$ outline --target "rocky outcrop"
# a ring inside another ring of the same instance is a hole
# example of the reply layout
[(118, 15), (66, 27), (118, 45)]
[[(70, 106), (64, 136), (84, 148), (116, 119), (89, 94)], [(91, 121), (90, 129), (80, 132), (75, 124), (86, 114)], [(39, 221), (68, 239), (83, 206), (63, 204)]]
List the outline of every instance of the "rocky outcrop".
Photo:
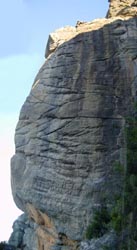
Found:
[[(125, 117), (132, 113), (137, 91), (137, 25), (136, 18), (132, 18), (128, 16), (99, 19), (88, 23), (78, 22), (76, 27), (68, 27), (61, 29), (50, 35), (46, 51), (46, 60), (37, 75), (31, 90), (21, 110), (15, 136), (16, 152), (11, 161), (12, 191), (15, 202), (19, 208), (23, 210), (29, 219), (27, 226), (17, 237), (26, 250), (35, 249), (77, 249), (80, 243), (84, 239), (86, 230), (93, 216), (93, 212), (103, 204), (109, 207), (113, 206), (115, 196), (123, 191), (122, 175), (114, 171), (114, 165), (117, 161), (126, 166), (126, 159), (125, 155), (126, 149), (124, 133)], [(10, 241), (14, 246), (14, 234)]]
[(10, 237), (9, 242), (10, 246), (14, 246), (16, 250), (17, 249), (23, 249), (27, 250), (29, 249), (33, 250), (37, 250), (37, 240), (36, 229), (38, 226), (33, 221), (29, 220), (27, 215), (26, 214), (22, 214), (14, 223), (13, 226), (13, 232)]
[(109, 249), (114, 250), (118, 250), (118, 239), (117, 235), (113, 232), (108, 233), (110, 234), (105, 234), (105, 235), (97, 239), (93, 239), (89, 241), (83, 241), (80, 246), (80, 250), (111, 250)]
[(63, 43), (68, 40), (74, 36), (76, 31), (75, 27), (73, 27), (67, 26), (67, 27), (59, 29), (58, 31), (50, 34), (49, 37), (48, 42), (46, 48), (45, 54), (45, 58), (47, 58), (51, 53), (55, 51), (55, 49)]
[(118, 16), (132, 16), (132, 17), (136, 15), (137, 15), (137, 0), (108, 0), (110, 3), (109, 10), (107, 14), (107, 16), (108, 18)]

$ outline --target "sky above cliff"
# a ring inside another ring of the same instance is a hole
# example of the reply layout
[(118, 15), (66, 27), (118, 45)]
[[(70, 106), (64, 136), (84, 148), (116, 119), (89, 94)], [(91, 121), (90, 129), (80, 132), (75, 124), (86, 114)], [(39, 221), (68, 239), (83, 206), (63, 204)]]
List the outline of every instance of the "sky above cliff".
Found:
[(91, 0), (71, 0), (67, 1), (63, 0), (54, 1), (48, 0), (0, 0), (1, 5), (0, 12), (0, 29), (1, 33), (0, 44), (0, 83), (1, 88), (0, 97), (0, 162), (1, 169), (0, 182), (0, 241), (8, 240), (11, 230), (12, 223), (18, 216), (21, 212), (16, 207), (13, 202), (11, 193), (10, 182), (10, 159), (14, 152), (14, 133), (19, 114), (20, 109), (31, 88), (34, 78), (44, 61), (44, 52), (49, 33), (58, 28), (68, 25), (74, 26), (78, 20), (83, 21), (90, 21), (97, 18), (105, 17), (108, 7), (107, 0), (99, 0), (95, 1)]

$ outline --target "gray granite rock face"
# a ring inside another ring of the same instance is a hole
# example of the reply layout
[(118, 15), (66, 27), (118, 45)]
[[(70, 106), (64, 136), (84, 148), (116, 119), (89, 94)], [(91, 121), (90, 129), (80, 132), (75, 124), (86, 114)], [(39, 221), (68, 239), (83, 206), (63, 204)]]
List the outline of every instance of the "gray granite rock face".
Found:
[(91, 241), (83, 241), (80, 246), (80, 250), (104, 250), (106, 249), (111, 250), (109, 249), (114, 250), (118, 250), (118, 244), (117, 246), (118, 238), (114, 232), (109, 232), (111, 233), (106, 234), (103, 236), (99, 238), (90, 240)]
[(137, 25), (136, 18), (123, 17), (116, 17), (112, 19), (102, 19), (87, 23), (79, 22), (75, 28), (67, 28), (72, 31), (66, 35), (62, 36), (58, 44), (58, 31), (50, 37), (46, 51), (46, 60), (37, 75), (31, 90), (21, 110), (15, 136), (16, 152), (11, 161), (12, 191), (16, 205), (28, 214), (29, 218), (33, 220), (37, 226), (34, 231), (36, 236), (38, 249), (51, 249), (58, 241), (69, 249), (75, 249), (78, 242), (82, 240), (88, 225), (93, 215), (93, 210), (106, 201), (108, 206), (114, 203), (114, 196), (122, 190), (122, 177), (114, 171), (114, 165), (117, 161), (125, 165), (125, 142), (124, 133), (125, 117), (132, 113), (133, 104), (136, 100), (137, 86)]
[(14, 222), (13, 227), (13, 232), (10, 237), (9, 242), (10, 246), (14, 246), (16, 250), (17, 249), (32, 250), (37, 250), (37, 237), (35, 233), (35, 226), (33, 222), (29, 220), (26, 214), (22, 214), (22, 215), (18, 217), (18, 219)]

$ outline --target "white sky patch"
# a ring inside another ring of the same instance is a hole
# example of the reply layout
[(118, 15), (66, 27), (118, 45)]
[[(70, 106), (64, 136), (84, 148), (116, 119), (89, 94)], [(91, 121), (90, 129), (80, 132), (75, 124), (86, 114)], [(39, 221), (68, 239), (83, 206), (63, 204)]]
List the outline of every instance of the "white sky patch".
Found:
[(0, 60), (0, 81), (1, 85), (0, 100), (0, 165), (1, 169), (0, 182), (0, 226), (0, 241), (8, 240), (10, 235), (12, 231), (12, 225), (18, 216), (18, 215), (22, 213), (16, 206), (14, 203), (11, 192), (10, 177), (10, 160), (13, 155), (15, 150), (14, 141), (15, 128), (18, 120), (21, 107), (30, 91), (33, 82), (36, 75), (44, 60), (39, 54), (29, 54), (25, 55), (20, 55), (2, 58)]
[(14, 132), (18, 117), (18, 114), (10, 114), (4, 115), (0, 113), (0, 165), (1, 169), (0, 180), (0, 222), (1, 227), (0, 228), (0, 241), (8, 240), (12, 231), (12, 225), (15, 219), (22, 213), (15, 205), (12, 198), (10, 180), (10, 160), (14, 153)]

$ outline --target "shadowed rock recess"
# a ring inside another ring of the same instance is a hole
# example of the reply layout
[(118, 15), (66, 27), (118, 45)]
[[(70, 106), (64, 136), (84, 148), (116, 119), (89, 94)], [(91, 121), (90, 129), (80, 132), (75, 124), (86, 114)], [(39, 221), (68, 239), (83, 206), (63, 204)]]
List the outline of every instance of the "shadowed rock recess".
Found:
[(46, 60), (36, 77), (29, 95), (22, 107), (15, 135), (16, 152), (11, 161), (11, 174), (12, 190), (15, 203), (25, 213), (14, 223), (13, 230), (9, 243), (17, 248), (28, 250), (47, 250), (52, 249), (56, 250), (77, 249), (105, 249), (102, 242), (112, 249), (116, 249), (116, 236), (110, 234), (99, 239), (86, 243), (81, 243), (85, 238), (86, 230), (93, 216), (95, 209), (99, 209), (104, 204), (108, 207), (113, 206), (115, 196), (122, 192), (123, 186), (123, 178), (120, 173), (114, 171), (115, 162), (126, 165), (125, 117), (131, 115), (136, 98), (137, 90), (137, 20), (135, 16), (137, 11), (136, 1), (115, 1), (111, 0), (107, 18), (99, 19), (89, 22), (77, 22), (76, 27), (68, 27), (62, 28), (50, 34), (45, 54)]

